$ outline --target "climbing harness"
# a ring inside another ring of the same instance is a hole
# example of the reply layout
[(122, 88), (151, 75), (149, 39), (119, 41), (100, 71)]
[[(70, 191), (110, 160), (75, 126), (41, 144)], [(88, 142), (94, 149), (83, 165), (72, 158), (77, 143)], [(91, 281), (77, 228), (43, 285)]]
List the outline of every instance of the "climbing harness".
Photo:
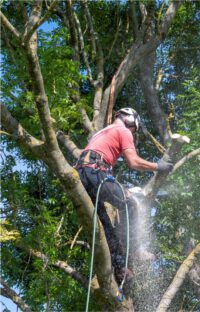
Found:
[(100, 170), (100, 169), (105, 172), (111, 171), (112, 170), (112, 166), (109, 165), (103, 158), (100, 154), (92, 150), (85, 150), (87, 151), (83, 151), (79, 159), (76, 163), (74, 167), (74, 168), (78, 169), (81, 167), (90, 167), (96, 170)]
[(126, 278), (128, 266), (129, 246), (129, 217), (128, 208), (126, 200), (126, 196), (124, 190), (122, 186), (112, 175), (108, 174), (101, 182), (98, 188), (97, 193), (95, 205), (94, 217), (93, 222), (93, 229), (92, 250), (91, 256), (90, 271), (87, 298), (86, 306), (86, 310), (84, 311), (88, 312), (90, 296), (91, 285), (93, 269), (94, 257), (95, 246), (96, 232), (97, 215), (97, 211), (99, 199), (99, 195), (102, 187), (104, 183), (109, 182), (116, 183), (120, 188), (122, 192), (125, 205), (126, 213), (127, 233), (126, 255), (125, 262), (125, 271), (123, 279), (119, 287), (116, 296), (116, 300), (121, 303), (124, 299), (123, 288)]

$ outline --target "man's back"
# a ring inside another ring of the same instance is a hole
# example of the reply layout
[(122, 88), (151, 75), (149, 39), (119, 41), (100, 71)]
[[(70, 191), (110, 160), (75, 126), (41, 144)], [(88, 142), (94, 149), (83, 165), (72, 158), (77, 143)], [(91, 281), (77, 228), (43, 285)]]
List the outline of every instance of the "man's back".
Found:
[(135, 150), (135, 147), (133, 141), (133, 137), (129, 129), (127, 129), (124, 125), (116, 123), (110, 125), (96, 133), (91, 139), (87, 146), (86, 145), (85, 151), (88, 150), (92, 150), (100, 154), (107, 163), (113, 166), (114, 166), (116, 162), (119, 157), (123, 152), (124, 149), (130, 148)]

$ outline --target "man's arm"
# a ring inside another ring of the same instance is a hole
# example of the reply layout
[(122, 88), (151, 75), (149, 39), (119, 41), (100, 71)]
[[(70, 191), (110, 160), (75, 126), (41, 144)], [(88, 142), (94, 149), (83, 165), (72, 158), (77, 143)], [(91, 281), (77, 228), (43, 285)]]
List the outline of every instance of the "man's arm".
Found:
[(149, 171), (157, 171), (158, 167), (158, 164), (156, 163), (151, 162), (147, 161), (139, 156), (138, 155), (134, 149), (129, 148), (124, 150), (123, 151), (123, 155), (125, 158), (127, 162), (129, 167), (132, 169), (142, 170)]

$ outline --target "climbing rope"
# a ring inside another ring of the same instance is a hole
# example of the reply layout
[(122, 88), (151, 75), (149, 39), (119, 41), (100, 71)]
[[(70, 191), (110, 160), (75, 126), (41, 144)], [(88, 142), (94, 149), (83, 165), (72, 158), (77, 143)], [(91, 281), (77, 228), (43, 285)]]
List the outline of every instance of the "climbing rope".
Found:
[(116, 300), (120, 302), (124, 300), (123, 288), (126, 278), (127, 270), (128, 266), (129, 246), (129, 217), (128, 208), (126, 200), (126, 196), (124, 190), (122, 186), (112, 175), (108, 175), (100, 184), (98, 188), (97, 193), (95, 205), (94, 217), (93, 222), (93, 233), (92, 246), (91, 257), (90, 270), (88, 288), (87, 299), (86, 306), (86, 310), (84, 311), (88, 312), (90, 296), (91, 286), (92, 277), (94, 260), (95, 243), (96, 237), (96, 231), (97, 215), (97, 211), (99, 199), (99, 195), (102, 187), (104, 183), (108, 182), (112, 182), (117, 184), (120, 188), (122, 192), (125, 205), (126, 213), (127, 233), (126, 255), (125, 262), (125, 271), (123, 279), (118, 289), (116, 296)]

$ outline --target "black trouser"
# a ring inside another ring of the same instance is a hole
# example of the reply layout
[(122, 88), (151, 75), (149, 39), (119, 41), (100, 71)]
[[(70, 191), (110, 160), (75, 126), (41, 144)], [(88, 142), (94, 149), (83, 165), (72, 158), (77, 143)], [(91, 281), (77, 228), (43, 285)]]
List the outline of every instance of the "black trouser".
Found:
[[(112, 264), (115, 268), (123, 267), (125, 263), (125, 256), (126, 244), (122, 243), (115, 227), (112, 223), (106, 211), (104, 204), (105, 201), (120, 209), (119, 210), (120, 214), (125, 211), (125, 203), (123, 199), (123, 195), (122, 191), (119, 186), (115, 183), (111, 182), (105, 182), (102, 186), (101, 191), (99, 195), (99, 200), (97, 209), (98, 215), (103, 225), (105, 233), (108, 243), (111, 254), (112, 260)], [(80, 178), (85, 188), (90, 196), (92, 200), (95, 206), (97, 192), (99, 185), (103, 179), (107, 176), (106, 172), (88, 167), (80, 167), (78, 171)], [(124, 227), (123, 232), (126, 233), (126, 227)]]

